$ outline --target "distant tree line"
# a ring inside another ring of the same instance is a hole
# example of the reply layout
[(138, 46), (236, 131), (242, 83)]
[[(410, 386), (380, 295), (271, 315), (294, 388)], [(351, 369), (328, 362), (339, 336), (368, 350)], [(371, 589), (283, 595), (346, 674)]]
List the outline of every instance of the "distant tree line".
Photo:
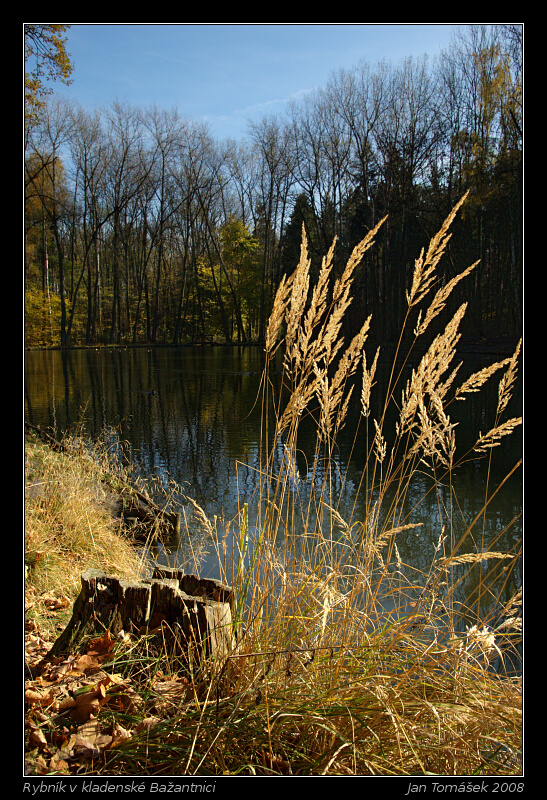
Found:
[(303, 224), (308, 235), (314, 271), (336, 236), (335, 263), (340, 270), (354, 247), (383, 216), (389, 215), (354, 284), (353, 317), (360, 326), (364, 315), (372, 314), (377, 335), (388, 341), (397, 337), (415, 260), (457, 201), (470, 190), (447, 253), (439, 267), (440, 280), (446, 281), (479, 258), (480, 266), (456, 288), (469, 301), (466, 334), (481, 337), (519, 333), (522, 321), (522, 28), (514, 25), (473, 26), (457, 31), (449, 49), (431, 64), (427, 58), (359, 65), (332, 74), (326, 86), (293, 103), (287, 113), (252, 124), (244, 141), (215, 141), (204, 125), (185, 119), (175, 110), (133, 108), (116, 101), (108, 109), (88, 111), (50, 96), (27, 122), (25, 132), (25, 333), (27, 345), (240, 342), (262, 341), (274, 293), (283, 274), (292, 272), (298, 261)]

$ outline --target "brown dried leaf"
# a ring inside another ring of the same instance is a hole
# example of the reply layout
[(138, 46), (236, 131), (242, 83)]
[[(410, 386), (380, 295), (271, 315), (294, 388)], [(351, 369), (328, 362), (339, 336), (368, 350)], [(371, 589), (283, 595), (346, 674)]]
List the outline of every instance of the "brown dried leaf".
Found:
[(81, 674), (79, 670), (75, 667), (75, 663), (78, 657), (71, 655), (60, 663), (53, 664), (45, 668), (39, 680), (45, 684), (49, 683), (50, 684), (57, 683), (62, 679), (75, 674)]
[(40, 775), (46, 774), (50, 772), (50, 768), (44, 757), (41, 755), (34, 759), (34, 753), (28, 753), (25, 757), (25, 773), (29, 775), (35, 774)]
[(55, 710), (59, 712), (72, 708), (76, 707), (77, 704), (75, 698), (68, 696), (57, 702), (56, 705)]
[(87, 688), (75, 697), (76, 704), (71, 714), (73, 721), (82, 723), (88, 720), (91, 716), (95, 716), (98, 712), (100, 707), (107, 701), (106, 687), (110, 684), (111, 679), (107, 676), (92, 688)]
[(100, 706), (100, 700), (96, 694), (88, 693), (80, 697), (71, 713), (71, 717), (75, 723), (80, 723), (86, 721), (91, 717), (98, 713)]
[(112, 726), (111, 736), (112, 740), (110, 746), (111, 747), (115, 747), (127, 739), (131, 738), (131, 731), (124, 728), (117, 722)]
[(145, 730), (149, 730), (156, 725), (161, 722), (161, 718), (155, 716), (151, 716), (144, 719), (138, 723), (135, 729), (135, 733), (139, 733)]
[(69, 769), (69, 765), (60, 754), (54, 754), (50, 761), (49, 767), (44, 774), (53, 772), (58, 773), (67, 773)]
[(54, 692), (49, 688), (42, 688), (34, 686), (25, 689), (25, 702), (30, 706), (39, 705), (43, 707), (51, 705), (54, 700)]
[(133, 688), (126, 683), (117, 683), (111, 687), (105, 701), (109, 707), (114, 707), (118, 710), (128, 713), (132, 713), (136, 712), (143, 702), (142, 698), (137, 694)]
[(54, 611), (61, 610), (70, 606), (72, 601), (64, 595), (58, 597), (53, 593), (44, 593), (40, 596), (42, 601), (50, 611)]
[(110, 746), (112, 742), (112, 736), (104, 733), (101, 729), (99, 722), (94, 719), (85, 723), (78, 728), (73, 744), (73, 752), (75, 757), (90, 759), (98, 757), (101, 751)]
[(94, 656), (99, 660), (103, 660), (110, 655), (114, 647), (115, 641), (110, 635), (110, 631), (106, 630), (104, 634), (100, 637), (91, 641), (87, 648), (87, 656)]
[(38, 747), (47, 747), (47, 741), (42, 729), (34, 726), (29, 736), (29, 744), (31, 748)]

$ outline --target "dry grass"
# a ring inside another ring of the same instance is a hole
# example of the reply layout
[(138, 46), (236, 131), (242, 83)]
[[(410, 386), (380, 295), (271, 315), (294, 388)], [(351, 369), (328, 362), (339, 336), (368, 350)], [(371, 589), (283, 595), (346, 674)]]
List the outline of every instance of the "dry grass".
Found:
[(114, 572), (122, 577), (134, 577), (140, 573), (141, 564), (132, 540), (124, 536), (113, 517), (111, 492), (103, 485), (104, 464), (91, 457), (83, 457), (78, 448), (74, 448), (72, 454), (60, 453), (43, 443), (29, 441), (26, 448), (25, 481), (25, 550), (29, 583), (37, 594), (46, 592), (63, 594), (73, 600), (80, 590), (80, 575), (88, 566)]
[[(66, 435), (61, 443), (62, 453), (34, 437), (28, 436), (25, 445), (25, 598), (29, 615), (40, 615), (45, 609), (67, 607), (67, 612), (81, 590), (81, 573), (90, 568), (101, 569), (122, 579), (135, 580), (150, 573), (154, 558), (169, 545), (156, 530), (146, 525), (143, 537), (139, 525), (129, 528), (121, 524), (117, 503), (127, 487), (137, 487), (146, 497), (161, 496), (161, 508), (168, 508), (172, 495), (181, 490), (175, 486), (157, 486), (151, 481), (145, 486), (133, 479), (131, 468), (118, 453), (120, 441), (112, 431), (105, 431), (96, 442), (78, 435)], [(181, 516), (181, 533), (185, 543), (179, 553), (182, 566), (187, 566), (189, 572), (199, 572), (211, 531), (209, 520), (203, 520), (203, 511), (191, 503)]]
[[(379, 233), (383, 220), (356, 248), (340, 278), (332, 275), (333, 247), (325, 257), (316, 286), (309, 288), (310, 262), (304, 230), (300, 261), (294, 274), (280, 285), (268, 328), (263, 406), (277, 408), (273, 444), (265, 457), (255, 531), (247, 543), (248, 559), (240, 591), (245, 593), (247, 635), (233, 661), (237, 692), (254, 692), (267, 735), (262, 744), (264, 765), (279, 757), (294, 773), (331, 774), (465, 774), (512, 773), (518, 770), (521, 728), (519, 680), (494, 674), (490, 666), (496, 658), (503, 674), (505, 654), (520, 637), (520, 620), (513, 607), (488, 624), (477, 618), (465, 628), (455, 591), (478, 565), (489, 566), (481, 572), (482, 594), (492, 594), (496, 563), (516, 564), (520, 549), (505, 554), (473, 543), (473, 524), (457, 542), (452, 531), (439, 530), (439, 542), (427, 575), (401, 564), (396, 537), (416, 525), (403, 511), (406, 494), (418, 470), (448, 484), (459, 464), (497, 444), (521, 423), (520, 418), (502, 420), (514, 383), (520, 344), (512, 358), (497, 362), (457, 385), (456, 349), (467, 304), (461, 305), (425, 349), (398, 399), (394, 392), (400, 381), (394, 367), (380, 417), (371, 419), (371, 399), (379, 352), (369, 361), (364, 348), (372, 322), (369, 318), (349, 344), (342, 339), (342, 320), (350, 304), (354, 271)], [(414, 345), (419, 344), (433, 322), (445, 309), (452, 289), (478, 265), (474, 264), (440, 288), (435, 270), (450, 238), (450, 228), (465, 196), (416, 262), (401, 343), (414, 315)], [(351, 401), (361, 403), (362, 422), (370, 429), (368, 454), (360, 489), (369, 496), (366, 519), (342, 519), (338, 509), (339, 476), (334, 446)], [(450, 404), (477, 390), (502, 368), (498, 406), (491, 430), (478, 434), (472, 451), (456, 455), (456, 433), (448, 411)], [(318, 447), (309, 472), (310, 493), (300, 492), (296, 467), (299, 427), (306, 414), (315, 418)], [(273, 396), (267, 372), (282, 340), (285, 395)], [(394, 430), (385, 430), (388, 408), (394, 404), (399, 411)], [(356, 398), (354, 376), (361, 370), (361, 397)], [(423, 313), (421, 306), (432, 292), (432, 299)]]
[[(456, 589), (480, 564), (482, 593), (492, 593), (496, 563), (516, 564), (519, 549), (507, 553), (473, 542), (473, 521), (457, 540), (453, 531), (439, 528), (437, 545), (426, 573), (401, 562), (396, 538), (418, 525), (403, 510), (410, 484), (419, 469), (448, 484), (459, 463), (493, 446), (519, 426), (521, 419), (503, 419), (514, 383), (519, 352), (457, 384), (456, 348), (464, 303), (428, 345), (398, 398), (399, 375), (394, 366), (380, 416), (371, 418), (378, 350), (371, 361), (364, 352), (371, 319), (348, 344), (342, 337), (342, 322), (350, 303), (354, 272), (381, 229), (381, 222), (355, 250), (341, 276), (332, 275), (334, 245), (324, 259), (316, 287), (310, 287), (310, 265), (305, 234), (297, 271), (281, 283), (267, 329), (263, 390), (264, 450), (259, 496), (234, 522), (233, 551), (226, 556), (226, 539), (217, 541), (221, 578), (233, 584), (238, 598), (234, 619), (240, 634), (236, 648), (205, 689), (143, 727), (126, 717), (131, 734), (105, 754), (102, 772), (165, 775), (277, 774), (292, 775), (514, 775), (521, 771), (521, 681), (502, 672), (507, 652), (520, 638), (520, 593), (498, 609), (497, 621), (476, 619), (466, 627), (461, 624), (461, 604), (456, 603)], [(414, 342), (418, 342), (445, 308), (451, 291), (476, 265), (437, 290), (423, 314), (421, 306), (438, 284), (435, 270), (449, 240), (459, 203), (416, 263), (401, 342), (414, 317)], [(360, 403), (368, 454), (359, 490), (367, 498), (365, 519), (342, 519), (337, 502), (342, 481), (335, 453), (336, 436), (345, 423), (350, 401)], [(478, 434), (472, 450), (457, 456), (455, 430), (449, 414), (450, 403), (475, 392), (504, 367), (492, 429)], [(314, 491), (300, 492), (296, 463), (299, 425), (311, 414), (317, 427), (317, 448), (307, 478)], [(274, 396), (268, 370), (283, 343), (283, 390)], [(388, 407), (399, 409), (395, 430), (386, 430)], [(275, 430), (268, 430), (268, 410), (275, 408)], [(361, 370), (360, 397), (354, 389)]]

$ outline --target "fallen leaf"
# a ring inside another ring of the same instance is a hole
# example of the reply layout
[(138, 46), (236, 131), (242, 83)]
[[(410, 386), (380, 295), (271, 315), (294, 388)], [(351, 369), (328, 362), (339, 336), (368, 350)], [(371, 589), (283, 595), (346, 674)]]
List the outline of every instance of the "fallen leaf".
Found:
[(41, 683), (57, 683), (62, 678), (74, 672), (76, 673), (80, 672), (75, 667), (76, 660), (77, 656), (71, 655), (63, 661), (59, 663), (53, 664), (45, 668), (40, 677)]
[(59, 730), (51, 730), (51, 744), (57, 748), (61, 748), (68, 742), (70, 734), (67, 728)]
[(106, 686), (109, 683), (108, 678), (91, 688), (85, 687), (83, 691), (77, 692), (75, 698), (76, 703), (71, 715), (73, 721), (81, 723), (87, 721), (91, 716), (95, 716), (98, 713), (100, 706), (104, 704), (106, 696)]
[(35, 756), (34, 751), (29, 753), (25, 757), (25, 774), (30, 775), (34, 774), (39, 775), (47, 774), (50, 770), (49, 766), (42, 755)]
[(55, 611), (60, 610), (66, 608), (70, 606), (72, 601), (64, 595), (58, 597), (53, 593), (44, 593), (41, 595), (41, 599), (45, 606), (51, 611)]
[(97, 714), (100, 707), (100, 703), (97, 697), (91, 697), (89, 698), (83, 698), (80, 703), (77, 703), (71, 713), (71, 718), (77, 723), (87, 720), (92, 716)]
[(145, 730), (149, 730), (160, 722), (162, 722), (160, 718), (155, 716), (151, 716), (144, 719), (139, 722), (135, 729), (136, 733), (139, 733)]
[(112, 726), (111, 736), (112, 740), (110, 746), (111, 747), (115, 747), (127, 739), (131, 738), (132, 733), (117, 722)]
[(111, 656), (112, 651), (114, 647), (115, 641), (110, 635), (110, 631), (107, 629), (102, 637), (92, 640), (87, 647), (87, 656), (94, 656), (99, 661), (103, 661)]
[(80, 736), (77, 736), (73, 748), (74, 757), (77, 758), (92, 759), (97, 758), (100, 754), (100, 749), (93, 744), (89, 742), (84, 738)]
[(31, 706), (35, 705), (48, 706), (52, 704), (54, 700), (54, 694), (50, 688), (46, 689), (34, 688), (25, 688), (25, 702)]
[(39, 722), (44, 722), (49, 723), (51, 718), (49, 714), (45, 714), (35, 707), (33, 709), (33, 715), (35, 719)]
[(95, 654), (90, 655), (89, 653), (79, 657), (75, 663), (75, 668), (83, 673), (88, 672), (91, 670), (97, 670), (102, 662), (103, 659), (97, 658)]
[(68, 709), (76, 707), (77, 703), (73, 697), (69, 696), (57, 701), (55, 710), (58, 712), (62, 712)]
[(112, 741), (112, 736), (106, 734), (102, 731), (98, 720), (91, 720), (78, 727), (77, 733), (72, 745), (74, 757), (82, 757), (88, 759), (97, 758), (100, 752), (110, 745)]
[(49, 768), (47, 772), (63, 773), (67, 773), (69, 771), (69, 767), (68, 763), (64, 760), (60, 754), (54, 754), (50, 761)]
[(143, 702), (142, 698), (138, 695), (134, 689), (126, 683), (115, 683), (110, 689), (107, 696), (106, 701), (109, 707), (113, 707), (120, 711), (128, 713), (132, 713), (136, 712)]
[(32, 747), (47, 747), (47, 741), (42, 729), (35, 727), (31, 732), (29, 736), (29, 745)]

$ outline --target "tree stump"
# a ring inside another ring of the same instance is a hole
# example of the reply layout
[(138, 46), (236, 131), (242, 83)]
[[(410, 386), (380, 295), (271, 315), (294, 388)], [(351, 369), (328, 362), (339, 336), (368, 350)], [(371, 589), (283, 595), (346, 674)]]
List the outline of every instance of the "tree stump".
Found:
[(183, 575), (180, 571), (166, 567), (156, 567), (152, 578), (144, 578), (135, 582), (128, 582), (94, 569), (87, 570), (81, 577), (82, 589), (74, 604), (71, 621), (50, 650), (50, 655), (83, 650), (88, 639), (108, 631), (114, 639), (121, 632), (138, 635), (150, 634), (157, 637), (158, 644), (168, 655), (182, 660), (195, 666), (211, 659), (228, 655), (233, 646), (232, 612), (233, 590), (214, 580), (201, 580), (192, 575)]

